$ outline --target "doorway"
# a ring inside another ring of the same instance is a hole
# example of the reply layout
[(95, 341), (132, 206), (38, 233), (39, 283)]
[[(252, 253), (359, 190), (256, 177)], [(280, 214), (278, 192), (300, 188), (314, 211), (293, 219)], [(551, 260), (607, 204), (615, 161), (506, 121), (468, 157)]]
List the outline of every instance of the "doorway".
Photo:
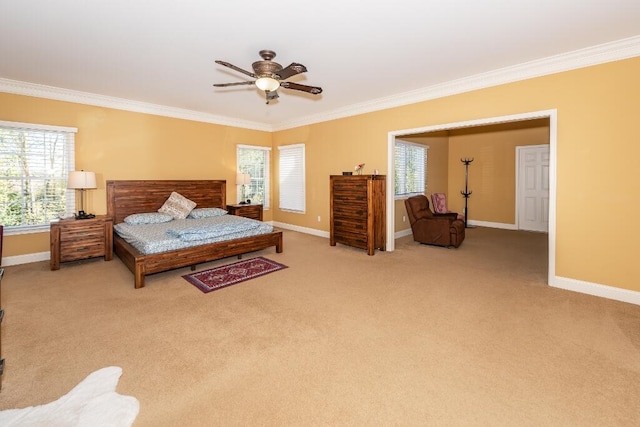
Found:
[(436, 125), (419, 128), (391, 131), (388, 135), (388, 165), (387, 194), (387, 251), (395, 251), (395, 202), (394, 191), (395, 187), (394, 176), (394, 149), (396, 137), (404, 137), (415, 134), (459, 129), (477, 126), (495, 125), (512, 122), (547, 118), (549, 122), (549, 146), (548, 169), (548, 185), (549, 189), (548, 208), (548, 283), (553, 283), (555, 276), (555, 242), (556, 206), (555, 202), (556, 188), (556, 162), (557, 140), (557, 111), (555, 109), (504, 116)]

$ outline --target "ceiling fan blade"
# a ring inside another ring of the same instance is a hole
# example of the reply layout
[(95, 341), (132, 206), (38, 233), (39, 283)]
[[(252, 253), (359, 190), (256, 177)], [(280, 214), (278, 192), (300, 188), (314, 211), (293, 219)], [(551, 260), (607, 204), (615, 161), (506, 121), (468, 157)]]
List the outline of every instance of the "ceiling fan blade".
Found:
[(250, 81), (246, 81), (244, 82), (225, 83), (221, 84), (213, 84), (214, 87), (227, 87), (231, 86), (248, 85), (252, 85), (255, 83)]
[(251, 72), (242, 69), (236, 66), (224, 61), (216, 60), (215, 62), (218, 64), (225, 66), (239, 72), (254, 78), (257, 78), (257, 75)]
[(322, 93), (322, 88), (318, 87), (304, 85), (296, 83), (290, 82), (281, 82), (281, 87), (307, 92), (313, 94), (317, 94), (315, 95)]
[(298, 63), (291, 63), (290, 65), (277, 72), (276, 75), (280, 78), (278, 79), (284, 80), (294, 75), (302, 73), (307, 72), (307, 68), (303, 65)]

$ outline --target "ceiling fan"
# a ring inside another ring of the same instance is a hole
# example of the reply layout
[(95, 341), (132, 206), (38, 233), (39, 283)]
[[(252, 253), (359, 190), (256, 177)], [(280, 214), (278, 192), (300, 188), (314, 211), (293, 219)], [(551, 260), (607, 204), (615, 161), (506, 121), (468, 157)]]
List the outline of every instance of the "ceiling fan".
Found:
[(214, 84), (215, 87), (224, 87), (246, 85), (251, 85), (255, 84), (259, 89), (264, 91), (266, 96), (266, 104), (279, 97), (277, 89), (281, 87), (310, 93), (316, 95), (322, 93), (322, 88), (284, 81), (289, 77), (306, 72), (307, 68), (303, 65), (298, 63), (292, 63), (288, 66), (284, 68), (279, 64), (271, 60), (277, 55), (274, 51), (268, 50), (262, 50), (258, 53), (264, 60), (254, 62), (252, 65), (254, 72), (247, 71), (224, 61), (216, 60), (216, 63), (227, 67), (251, 77), (255, 79), (254, 81), (249, 81), (230, 83)]

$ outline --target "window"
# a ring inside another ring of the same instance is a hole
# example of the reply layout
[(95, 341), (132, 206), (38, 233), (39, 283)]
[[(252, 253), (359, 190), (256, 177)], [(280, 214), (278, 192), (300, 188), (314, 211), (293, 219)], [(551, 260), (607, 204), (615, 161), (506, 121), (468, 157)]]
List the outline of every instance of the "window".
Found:
[[(270, 171), (270, 148), (265, 147), (242, 145), (237, 145), (237, 161), (238, 173), (250, 174), (250, 184), (246, 186), (244, 191), (245, 199), (249, 199), (254, 203), (262, 204), (265, 210), (269, 209), (270, 203), (270, 185), (269, 181)], [(238, 191), (237, 202), (241, 202), (242, 191)]]
[(57, 217), (60, 212), (75, 211), (75, 194), (73, 190), (67, 190), (67, 174), (74, 169), (74, 139), (77, 129), (60, 127), (0, 121), (0, 223), (4, 224), (8, 231), (23, 232), (39, 231), (47, 229), (51, 220)]
[(428, 147), (403, 141), (396, 141), (394, 148), (395, 197), (407, 197), (418, 194), (425, 194), (427, 190), (426, 174), (427, 166), (427, 153)]
[(305, 144), (296, 144), (294, 145), (282, 146), (278, 147), (280, 151), (279, 156), (279, 181), (280, 193), (279, 204), (280, 209), (293, 212), (304, 213), (306, 208), (305, 205)]

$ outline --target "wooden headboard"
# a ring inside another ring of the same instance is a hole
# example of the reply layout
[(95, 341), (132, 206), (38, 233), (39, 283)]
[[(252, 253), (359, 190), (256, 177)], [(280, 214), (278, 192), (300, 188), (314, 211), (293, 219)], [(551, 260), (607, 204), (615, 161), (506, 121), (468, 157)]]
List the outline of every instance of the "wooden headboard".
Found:
[(226, 208), (226, 180), (107, 180), (107, 214), (113, 218), (115, 224), (121, 223), (126, 216), (136, 213), (156, 212), (163, 204), (170, 195), (174, 191), (197, 203), (197, 208), (211, 207)]

